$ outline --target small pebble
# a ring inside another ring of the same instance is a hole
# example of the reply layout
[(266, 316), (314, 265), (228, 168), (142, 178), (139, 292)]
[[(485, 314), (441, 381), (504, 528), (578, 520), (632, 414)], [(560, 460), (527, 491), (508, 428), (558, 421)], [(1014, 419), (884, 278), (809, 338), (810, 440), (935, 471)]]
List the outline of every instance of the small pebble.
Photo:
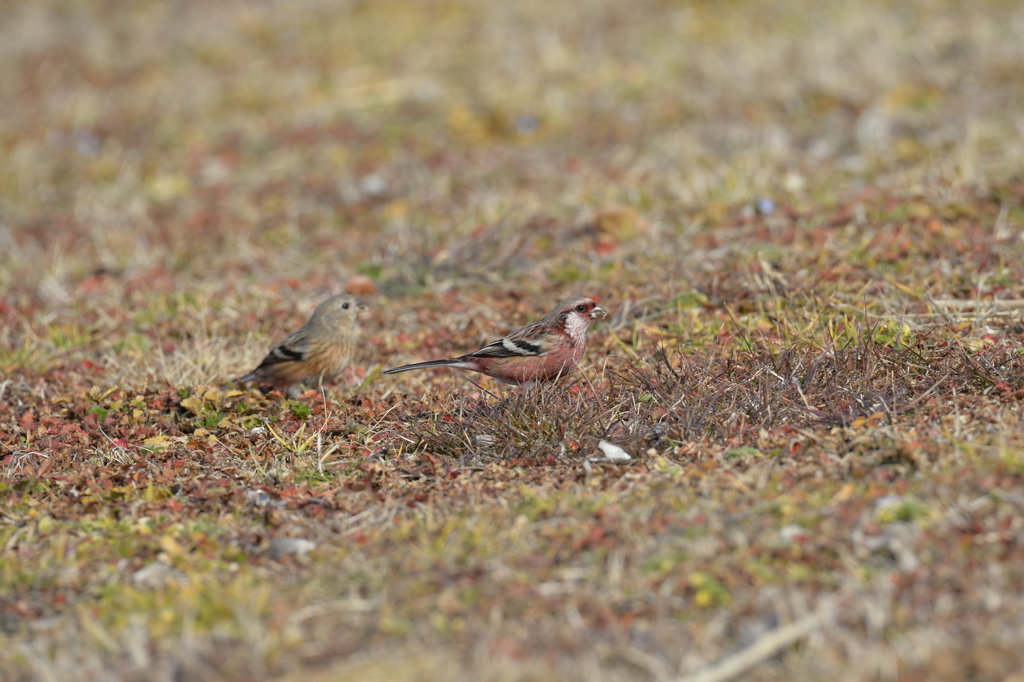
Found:
[(598, 443), (598, 447), (602, 452), (607, 460), (613, 462), (620, 462), (629, 461), (633, 458), (620, 447), (603, 440)]
[(807, 529), (797, 524), (790, 524), (781, 528), (779, 532), (781, 540), (788, 544), (803, 542), (809, 539), (810, 535)]
[(385, 195), (388, 190), (388, 183), (384, 178), (376, 174), (371, 174), (362, 178), (359, 183), (359, 189), (362, 194), (371, 197), (379, 197)]
[(255, 489), (253, 490), (246, 490), (245, 495), (247, 502), (257, 507), (262, 507), (267, 505), (271, 501), (271, 497), (266, 491), (259, 489)]
[(272, 559), (280, 559), (286, 556), (295, 556), (301, 559), (305, 558), (308, 553), (316, 548), (316, 543), (310, 540), (299, 538), (279, 538), (271, 543), (266, 552)]
[(776, 205), (773, 199), (766, 197), (761, 197), (756, 200), (755, 206), (757, 214), (766, 215), (770, 215), (776, 211)]
[(515, 128), (517, 133), (521, 135), (533, 135), (538, 131), (540, 124), (538, 117), (531, 115), (521, 115), (515, 121)]

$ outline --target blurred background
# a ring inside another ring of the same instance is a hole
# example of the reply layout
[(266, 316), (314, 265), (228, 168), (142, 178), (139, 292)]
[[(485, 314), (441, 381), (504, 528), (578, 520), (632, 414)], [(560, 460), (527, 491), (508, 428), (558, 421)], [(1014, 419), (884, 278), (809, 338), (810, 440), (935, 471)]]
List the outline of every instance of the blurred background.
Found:
[[(559, 242), (559, 230), (605, 223), (606, 241), (672, 244), (748, 206), (836, 201), (867, 185), (978, 186), (1019, 173), (1024, 150), (1024, 9), (1019, 2), (896, 2), (585, 0), (580, 2), (382, 1), (154, 2), (4, 1), (0, 38), (0, 287), (6, 304), (24, 310), (68, 301), (89, 275), (145, 276), (138, 286), (175, 286), (169, 279), (296, 278), (329, 289), (329, 282), (363, 272), (392, 290), (465, 275), (516, 277), (541, 261), (537, 250)], [(560, 253), (557, 266), (531, 272), (554, 281), (574, 260)], [(597, 243), (567, 244), (584, 265)], [(484, 242), (468, 252), (464, 241), (484, 231)], [(533, 235), (529, 247), (513, 237), (526, 229)]]

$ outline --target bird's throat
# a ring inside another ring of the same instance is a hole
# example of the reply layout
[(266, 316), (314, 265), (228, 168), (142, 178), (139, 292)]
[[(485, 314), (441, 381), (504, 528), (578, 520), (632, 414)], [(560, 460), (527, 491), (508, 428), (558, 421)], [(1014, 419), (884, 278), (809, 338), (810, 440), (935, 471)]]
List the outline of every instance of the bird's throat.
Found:
[(585, 341), (588, 329), (590, 325), (589, 321), (581, 315), (576, 313), (573, 313), (567, 316), (565, 326), (566, 332), (574, 342)]

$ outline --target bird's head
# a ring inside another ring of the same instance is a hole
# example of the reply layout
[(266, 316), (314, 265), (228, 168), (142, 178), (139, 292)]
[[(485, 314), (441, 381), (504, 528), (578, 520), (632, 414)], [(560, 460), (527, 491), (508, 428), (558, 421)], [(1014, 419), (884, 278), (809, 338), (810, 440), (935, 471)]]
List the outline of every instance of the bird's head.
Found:
[(586, 297), (575, 297), (563, 301), (555, 309), (552, 314), (564, 328), (571, 337), (576, 338), (584, 336), (592, 323), (607, 316), (607, 311), (590, 298)]
[(320, 304), (314, 313), (313, 318), (319, 322), (332, 328), (339, 329), (352, 327), (355, 323), (357, 313), (368, 309), (367, 305), (359, 299), (349, 294), (343, 294), (332, 297)]

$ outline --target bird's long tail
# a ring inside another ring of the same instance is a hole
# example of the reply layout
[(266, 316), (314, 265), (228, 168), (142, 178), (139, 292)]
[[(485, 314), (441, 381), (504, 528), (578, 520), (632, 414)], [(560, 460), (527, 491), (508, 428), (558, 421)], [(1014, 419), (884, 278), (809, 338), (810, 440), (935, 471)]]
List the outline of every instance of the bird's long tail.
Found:
[(381, 373), (387, 375), (400, 373), (412, 370), (422, 369), (436, 367), (458, 367), (465, 366), (465, 362), (460, 358), (453, 358), (449, 359), (445, 359), (411, 364), (388, 369)]

